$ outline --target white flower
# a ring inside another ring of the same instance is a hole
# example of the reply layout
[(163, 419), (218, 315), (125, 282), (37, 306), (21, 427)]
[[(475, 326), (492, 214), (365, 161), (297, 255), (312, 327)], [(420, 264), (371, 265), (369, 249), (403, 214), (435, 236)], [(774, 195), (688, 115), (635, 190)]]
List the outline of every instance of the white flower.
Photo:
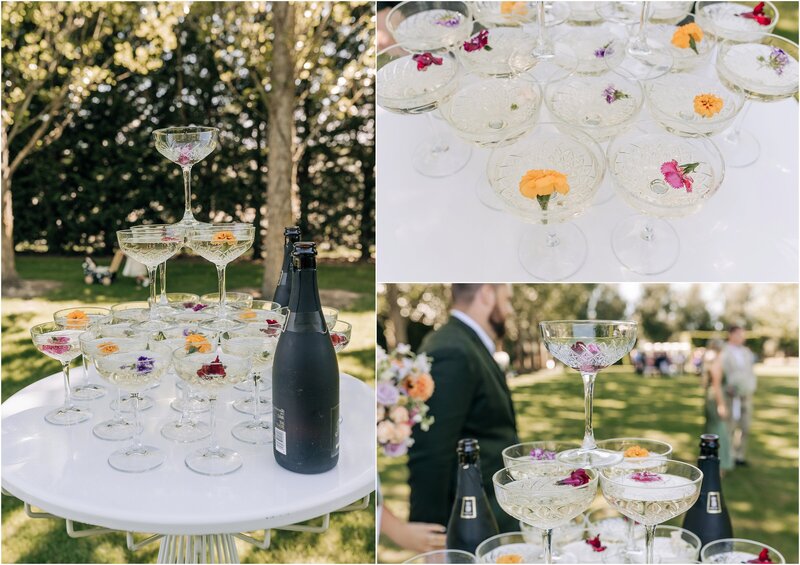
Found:
[(400, 355), (407, 355), (411, 353), (411, 350), (410, 345), (401, 343), (397, 345), (396, 349), (396, 353)]

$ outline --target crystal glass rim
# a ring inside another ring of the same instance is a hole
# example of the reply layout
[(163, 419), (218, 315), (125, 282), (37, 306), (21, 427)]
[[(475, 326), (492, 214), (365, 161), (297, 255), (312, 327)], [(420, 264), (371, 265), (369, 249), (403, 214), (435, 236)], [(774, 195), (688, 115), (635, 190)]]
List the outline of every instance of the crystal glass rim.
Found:
[(64, 312), (81, 310), (82, 311), (104, 311), (100, 313), (105, 313), (110, 314), (111, 312), (110, 308), (95, 306), (88, 306), (84, 307), (79, 306), (75, 307), (72, 307), (60, 309), (53, 313), (54, 318), (60, 314)]
[[(525, 462), (516, 462), (495, 472), (492, 477), (492, 481), (495, 487), (507, 490), (510, 483), (500, 483), (499, 481), (501, 476), (504, 472), (511, 471), (524, 466), (538, 465), (559, 465), (565, 468), (575, 470), (580, 469), (584, 469), (590, 477), (590, 482), (572, 488), (584, 489), (595, 483), (599, 483), (600, 474), (596, 469), (586, 468), (569, 465), (557, 460), (532, 460)], [(517, 482), (516, 479), (510, 482)]]
[[(696, 133), (703, 134), (699, 130), (687, 122), (668, 113), (654, 103), (652, 92), (657, 88), (658, 84), (662, 79), (675, 78), (680, 78), (679, 75), (692, 75), (696, 77), (708, 78), (694, 70), (687, 70), (674, 73), (670, 73), (647, 82), (643, 87), (644, 97), (646, 99), (648, 108), (651, 112), (669, 119), (679, 121), (692, 131), (692, 136)], [(717, 80), (722, 88), (729, 93), (734, 95), (737, 101), (737, 109), (733, 116), (726, 119), (732, 122), (738, 115), (747, 99), (742, 88), (737, 85), (731, 85), (733, 88), (723, 85), (717, 76), (712, 76), (712, 80)], [(659, 119), (653, 118), (660, 124)], [(711, 123), (718, 124), (719, 121)]]
[[(700, 475), (693, 479), (683, 476), (681, 477), (691, 481), (692, 484), (701, 483), (704, 475), (700, 469), (691, 464), (676, 460), (667, 460), (657, 459), (664, 465), (669, 466), (676, 466), (683, 469), (688, 469), (690, 473), (693, 471)], [(606, 470), (612, 470), (618, 465), (614, 465), (599, 469), (598, 477), (602, 477), (603, 480), (618, 486), (630, 486), (622, 484), (621, 480), (625, 475), (620, 475), (619, 478), (613, 477), (609, 477), (604, 474)], [(675, 489), (676, 485), (661, 485), (657, 486), (647, 486), (648, 490), (653, 489)], [(648, 457), (637, 458), (637, 461), (643, 461), (652, 458)]]
[(215, 133), (219, 134), (220, 130), (219, 128), (207, 126), (171, 126), (169, 127), (156, 129), (151, 133), (155, 136), (160, 135), (181, 134), (202, 133)]
[(32, 337), (39, 336), (46, 334), (64, 330), (65, 329), (54, 321), (50, 321), (34, 325), (29, 330)]
[[(231, 307), (238, 310), (248, 310), (271, 311), (276, 311), (284, 307), (284, 306), (274, 301), (256, 300), (255, 298), (253, 301), (253, 305), (249, 306), (243, 306), (240, 304), (232, 304)], [(265, 308), (268, 303), (272, 307)], [(256, 303), (261, 303), (257, 306)]]
[(417, 562), (421, 558), (426, 557), (424, 558), (440, 555), (456, 555), (467, 556), (473, 559), (473, 560), (477, 560), (477, 557), (473, 554), (462, 550), (446, 549), (436, 550), (423, 553), (416, 555), (409, 559), (403, 562), (403, 564), (407, 564)]
[[(650, 442), (664, 445), (670, 449), (665, 453), (658, 453), (655, 455), (663, 456), (672, 454), (674, 450), (672, 445), (666, 442), (649, 438), (637, 437), (617, 437), (615, 438), (609, 438), (600, 440), (596, 440), (597, 447), (604, 448), (601, 444), (608, 442), (608, 443), (616, 441), (623, 442), (623, 441), (638, 442)], [(647, 455), (642, 457), (625, 457), (625, 459), (631, 459), (635, 460), (647, 458)], [(605, 449), (609, 449), (606, 446)]]
[(728, 47), (734, 45), (740, 45), (743, 43), (763, 43), (764, 38), (770, 38), (791, 45), (796, 49), (800, 50), (798, 43), (779, 35), (772, 33), (764, 33), (760, 35), (758, 42), (744, 42), (727, 39), (717, 42), (720, 50), (724, 47)]
[(715, 544), (720, 544), (723, 542), (743, 542), (766, 548), (771, 553), (777, 554), (781, 559), (781, 561), (785, 563), (785, 559), (782, 553), (767, 544), (761, 543), (754, 540), (742, 538), (724, 538), (715, 540), (708, 543), (701, 547), (700, 553), (701, 563), (707, 549)]
[(536, 446), (539, 444), (552, 444), (565, 447), (567, 449), (560, 450), (556, 450), (557, 452), (564, 451), (571, 449), (581, 449), (581, 443), (576, 441), (560, 440), (539, 440), (537, 441), (533, 441), (521, 442), (508, 446), (502, 450), (501, 457), (505, 460), (507, 457), (516, 463), (525, 463), (529, 461), (517, 461), (516, 457), (509, 455), (510, 451), (515, 448), (522, 448), (522, 446)]
[(655, 534), (657, 538), (658, 536), (659, 530), (662, 531), (680, 532), (682, 540), (686, 541), (684, 537), (689, 537), (697, 543), (692, 545), (696, 545), (698, 553), (703, 546), (701, 539), (697, 535), (690, 531), (682, 527), (664, 524), (657, 524)]
[(230, 223), (211, 224), (207, 226), (191, 227), (187, 228), (187, 236), (196, 233), (224, 230), (233, 231), (255, 231), (255, 225), (248, 223), (239, 223), (234, 222)]
[(539, 322), (539, 326), (547, 325), (566, 324), (584, 324), (607, 325), (628, 325), (637, 326), (639, 322), (628, 320), (547, 320)]
[[(392, 22), (392, 17), (396, 12), (400, 12), (402, 7), (403, 8), (408, 5), (413, 5), (421, 7), (410, 14), (414, 14), (433, 9), (437, 9), (432, 7), (423, 8), (422, 4), (442, 4), (446, 2), (423, 2), (415, 0), (404, 0), (392, 8), (385, 18), (385, 23), (387, 30), (394, 37), (395, 27)], [(447, 3), (452, 4), (461, 4), (464, 8), (464, 12), (460, 12), (469, 18), (474, 20), (472, 10), (468, 2), (460, 0), (446, 0)], [(402, 46), (399, 41), (397, 44)]]
[[(463, 68), (455, 53), (451, 51), (437, 53), (438, 56), (451, 58), (455, 67), (454, 73), (451, 81), (444, 84), (438, 88), (434, 89), (430, 94), (437, 92), (447, 87), (452, 81), (459, 81), (463, 73)], [(403, 57), (427, 52), (423, 50), (413, 50), (401, 44), (395, 44), (381, 50), (376, 57), (376, 73), (383, 65), (377, 66), (377, 61), (379, 61), (380, 57), (390, 51), (400, 49), (404, 51), (406, 55), (400, 55), (388, 63), (389, 64), (394, 60)], [(381, 94), (380, 97), (382, 101), (392, 103), (399, 103), (404, 101), (404, 98), (400, 98), (388, 96)]]
[(125, 302), (117, 303), (110, 306), (110, 310), (111, 312), (127, 310), (128, 309), (135, 309), (144, 308), (149, 309), (149, 301), (127, 301)]
[(345, 326), (345, 331), (348, 329), (352, 329), (352, 324), (343, 320), (339, 319), (337, 319), (337, 320), (331, 329), (332, 330), (336, 330), (337, 326), (341, 326), (339, 325)]
[[(780, 13), (776, 6), (769, 0), (764, 0), (765, 4), (770, 6), (775, 16), (769, 25), (771, 29), (774, 29), (780, 19)], [(694, 14), (700, 13), (701, 4), (711, 4), (722, 3), (722, 2), (703, 0), (697, 0), (694, 5), (693, 10)], [(737, 0), (735, 3), (747, 6), (752, 5), (756, 5), (762, 0), (755, 0), (751, 1), (747, 0)], [(742, 33), (741, 30), (736, 30), (715, 24), (712, 24), (722, 30)], [(759, 33), (757, 32), (745, 32), (748, 33)]]

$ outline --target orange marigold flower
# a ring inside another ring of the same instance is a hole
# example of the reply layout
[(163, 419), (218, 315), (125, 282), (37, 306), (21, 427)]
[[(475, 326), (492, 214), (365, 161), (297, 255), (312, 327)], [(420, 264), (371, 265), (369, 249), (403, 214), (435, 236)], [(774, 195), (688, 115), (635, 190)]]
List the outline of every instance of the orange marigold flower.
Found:
[(519, 188), (522, 195), (528, 198), (534, 198), (540, 196), (548, 196), (556, 192), (563, 194), (567, 194), (570, 188), (565, 175), (558, 171), (546, 169), (542, 170), (530, 170), (525, 173), (519, 184)]
[(518, 564), (523, 563), (523, 556), (519, 554), (509, 553), (497, 557), (496, 562), (498, 564)]
[[(675, 46), (682, 49), (691, 47), (697, 52), (696, 44), (701, 42), (704, 36), (702, 29), (695, 23), (693, 22), (688, 24), (678, 27), (674, 33), (670, 42)], [(696, 46), (692, 47), (692, 39)]]
[(84, 311), (80, 310), (75, 310), (66, 315), (66, 327), (72, 329), (78, 329), (83, 328), (87, 326), (89, 320), (87, 315)]
[(108, 355), (119, 351), (119, 347), (115, 343), (111, 342), (105, 342), (98, 344), (97, 348), (100, 353), (104, 355)]
[(422, 401), (427, 401), (432, 395), (434, 391), (434, 382), (430, 374), (422, 374), (415, 376), (409, 376), (405, 382), (405, 387), (410, 397)]
[(211, 243), (214, 244), (231, 244), (236, 242), (237, 240), (236, 236), (230, 231), (221, 231), (216, 233), (212, 236)]
[(247, 320), (256, 318), (257, 314), (252, 310), (246, 310), (242, 312), (241, 312), (238, 317), (243, 320)]
[(696, 113), (704, 117), (709, 118), (720, 112), (723, 107), (724, 103), (723, 99), (712, 94), (700, 94), (694, 97), (694, 109)]
[(628, 458), (628, 457), (632, 458), (639, 457), (646, 457), (650, 454), (648, 450), (637, 445), (635, 445), (628, 448), (624, 451), (624, 457)]
[(504, 1), (500, 3), (500, 12), (505, 15), (510, 14), (521, 15), (525, 15), (529, 12), (525, 2)]
[(207, 338), (200, 334), (190, 334), (186, 337), (185, 348), (188, 351), (192, 349), (192, 348), (201, 353), (207, 353), (211, 352), (211, 345)]

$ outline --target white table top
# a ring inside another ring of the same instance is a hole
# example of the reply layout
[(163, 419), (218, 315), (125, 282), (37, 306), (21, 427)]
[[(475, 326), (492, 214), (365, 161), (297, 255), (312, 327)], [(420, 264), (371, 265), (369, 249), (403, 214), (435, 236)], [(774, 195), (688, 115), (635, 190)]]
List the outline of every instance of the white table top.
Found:
[[(695, 215), (670, 221), (680, 236), (681, 250), (676, 266), (657, 276), (643, 276), (627, 270), (616, 260), (611, 247), (611, 231), (619, 220), (636, 212), (615, 195), (605, 204), (593, 206), (573, 222), (584, 231), (588, 242), (588, 258), (582, 268), (567, 280), (591, 282), (653, 281), (792, 282), (798, 281), (798, 104), (793, 98), (773, 103), (752, 102), (743, 127), (753, 133), (761, 143), (761, 156), (755, 164), (745, 168), (727, 168), (721, 190)], [(527, 225), (508, 212), (495, 212), (481, 205), (474, 191), (477, 177), (485, 177), (489, 150), (474, 147), (470, 162), (454, 176), (436, 179), (419, 175), (412, 166), (412, 154), (418, 143), (431, 132), (424, 116), (399, 115), (377, 109), (377, 214), (378, 280), (388, 282), (527, 282), (535, 280), (520, 264), (516, 254), (519, 240)], [(541, 122), (552, 121), (544, 104), (539, 117)], [(612, 181), (607, 173), (600, 190), (611, 190)], [(651, 119), (645, 104), (639, 119)]]
[[(108, 466), (107, 455), (131, 441), (102, 441), (92, 434), (92, 426), (112, 415), (109, 405), (116, 392), (87, 403), (95, 414), (90, 421), (72, 426), (57, 426), (46, 423), (43, 415), (63, 401), (63, 381), (60, 373), (31, 384), (2, 404), (2, 486), (11, 494), (57, 516), (89, 524), (122, 530), (167, 534), (197, 534), (234, 533), (293, 524), (335, 511), (364, 497), (375, 489), (374, 391), (369, 386), (349, 375), (341, 374), (340, 389), (342, 422), (339, 464), (331, 471), (317, 475), (294, 474), (280, 467), (273, 458), (272, 445), (256, 446), (243, 443), (230, 436), (231, 426), (249, 417), (234, 410), (228, 401), (248, 394), (233, 390), (221, 393), (217, 408), (220, 445), (238, 450), (245, 464), (238, 471), (226, 476), (203, 476), (188, 469), (183, 462), (187, 453), (207, 445), (208, 439), (186, 444), (174, 443), (160, 436), (160, 426), (179, 415), (168, 406), (174, 395), (173, 376), (167, 376), (159, 387), (146, 392), (157, 402), (154, 407), (142, 412), (143, 442), (164, 449), (168, 460), (155, 470), (139, 474), (122, 473)], [(82, 369), (72, 370), (73, 383), (83, 383)]]

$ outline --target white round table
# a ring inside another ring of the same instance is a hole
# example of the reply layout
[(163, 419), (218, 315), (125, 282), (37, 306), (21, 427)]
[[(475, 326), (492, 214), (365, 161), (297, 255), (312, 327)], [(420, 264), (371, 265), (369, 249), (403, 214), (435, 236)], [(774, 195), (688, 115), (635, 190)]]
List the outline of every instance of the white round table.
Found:
[[(121, 531), (163, 534), (159, 562), (238, 560), (232, 536), (241, 532), (284, 527), (334, 512), (369, 496), (375, 489), (374, 420), (374, 392), (370, 386), (346, 374), (340, 375), (341, 427), (340, 459), (336, 468), (323, 474), (305, 475), (289, 472), (275, 463), (271, 445), (255, 446), (238, 441), (229, 433), (233, 425), (250, 417), (234, 410), (229, 402), (248, 393), (231, 390), (221, 393), (217, 407), (217, 435), (222, 446), (236, 449), (243, 457), (243, 467), (227, 476), (203, 476), (188, 469), (183, 460), (189, 452), (204, 446), (207, 440), (181, 444), (164, 439), (159, 432), (163, 423), (180, 415), (168, 405), (175, 395), (174, 376), (166, 376), (160, 386), (145, 393), (155, 400), (155, 406), (142, 412), (143, 442), (164, 449), (168, 460), (155, 470), (139, 474), (121, 473), (108, 465), (107, 455), (131, 441), (103, 441), (92, 434), (93, 425), (113, 415), (108, 403), (117, 395), (111, 391), (103, 398), (83, 403), (92, 409), (93, 419), (74, 426), (55, 426), (44, 421), (45, 413), (63, 401), (63, 381), (60, 373), (42, 379), (11, 396), (2, 406), (2, 487), (8, 493), (55, 516), (83, 523)], [(82, 368), (72, 370), (73, 383), (84, 383)]]

